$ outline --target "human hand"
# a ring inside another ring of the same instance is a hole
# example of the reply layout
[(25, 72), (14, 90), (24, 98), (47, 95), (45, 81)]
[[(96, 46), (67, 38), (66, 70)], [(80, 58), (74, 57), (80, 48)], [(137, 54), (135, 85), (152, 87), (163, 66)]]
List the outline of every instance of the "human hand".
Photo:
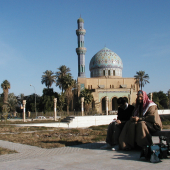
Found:
[(131, 121), (137, 122), (139, 119), (139, 117), (135, 116), (133, 117), (131, 117)]
[(120, 124), (122, 122), (120, 120), (116, 120), (116, 123)]

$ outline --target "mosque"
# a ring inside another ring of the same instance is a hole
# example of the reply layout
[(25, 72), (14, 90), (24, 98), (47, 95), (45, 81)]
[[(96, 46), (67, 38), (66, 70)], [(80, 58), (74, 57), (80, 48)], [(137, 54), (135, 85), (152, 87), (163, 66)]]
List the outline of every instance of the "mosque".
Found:
[(129, 103), (131, 104), (135, 103), (137, 91), (139, 90), (139, 88), (137, 84), (135, 84), (135, 79), (133, 78), (126, 78), (122, 77), (123, 65), (123, 63), (120, 57), (114, 52), (106, 47), (105, 47), (99, 51), (92, 57), (90, 62), (89, 65), (90, 74), (90, 78), (86, 78), (85, 73), (85, 56), (86, 50), (84, 42), (84, 38), (86, 31), (84, 28), (84, 21), (81, 17), (77, 20), (78, 28), (76, 32), (78, 39), (78, 47), (76, 48), (76, 52), (78, 56), (78, 76), (77, 80), (80, 88), (79, 89), (78, 95), (79, 95), (81, 90), (85, 88), (93, 90), (92, 91), (92, 93), (94, 100), (93, 104), (92, 102), (92, 107), (96, 109), (98, 113), (106, 113), (106, 112), (110, 113), (118, 108), (117, 103), (117, 99), (120, 97), (125, 97), (127, 98)]

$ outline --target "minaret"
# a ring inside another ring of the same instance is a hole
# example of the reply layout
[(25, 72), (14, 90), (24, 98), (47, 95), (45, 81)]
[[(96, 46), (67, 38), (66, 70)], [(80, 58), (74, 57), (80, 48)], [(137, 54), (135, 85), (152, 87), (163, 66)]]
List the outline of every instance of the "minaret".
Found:
[(84, 46), (84, 36), (86, 32), (86, 30), (84, 28), (84, 21), (81, 17), (80, 15), (80, 17), (77, 21), (78, 25), (78, 30), (77, 28), (76, 32), (78, 39), (78, 48), (76, 48), (76, 50), (78, 57), (78, 77), (85, 77), (85, 58), (86, 48)]

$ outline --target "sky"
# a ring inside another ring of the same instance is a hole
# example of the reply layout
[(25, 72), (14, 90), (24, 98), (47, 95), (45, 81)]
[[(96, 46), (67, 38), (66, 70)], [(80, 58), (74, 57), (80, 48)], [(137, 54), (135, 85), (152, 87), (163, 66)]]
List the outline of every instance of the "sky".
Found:
[[(77, 19), (81, 16), (84, 20), (84, 28), (86, 29), (85, 42), (85, 46), (87, 50), (85, 57), (86, 65), (86, 77), (90, 78), (89, 64), (92, 57), (105, 46), (117, 54), (122, 59), (123, 65), (123, 77), (134, 77), (137, 71), (143, 71), (150, 76), (149, 83), (142, 89), (148, 93), (162, 91), (165, 93), (170, 89), (170, 12), (170, 0), (14, 0), (0, 0), (0, 83), (7, 79), (11, 85), (9, 93), (29, 95), (35, 93), (41, 96), (46, 84), (41, 84), (41, 77), (46, 70), (50, 70), (55, 73), (61, 65), (65, 65), (70, 68), (73, 78), (77, 80), (78, 74), (78, 60), (76, 52), (77, 44), (77, 38), (76, 34), (77, 24)], [(61, 90), (53, 84), (54, 91), (61, 92)], [(0, 94), (4, 91), (0, 88)]]

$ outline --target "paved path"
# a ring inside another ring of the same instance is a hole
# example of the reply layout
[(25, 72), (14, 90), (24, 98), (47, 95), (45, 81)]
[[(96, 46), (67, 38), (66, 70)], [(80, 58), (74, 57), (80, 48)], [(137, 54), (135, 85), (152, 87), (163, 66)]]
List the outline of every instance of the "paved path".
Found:
[[(103, 142), (99, 143), (78, 145), (73, 147), (68, 147), (49, 149), (45, 149), (33, 146), (26, 145), (9, 142), (0, 140), (0, 147), (8, 148), (9, 149), (16, 150), (18, 153), (3, 155), (0, 156), (0, 170), (57, 170), (55, 169), (70, 170), (109, 170), (113, 169), (118, 170), (138, 169), (149, 170), (153, 168), (156, 169), (162, 169), (166, 170), (170, 169), (170, 159), (163, 159), (161, 163), (151, 164), (153, 163), (146, 162), (144, 158), (143, 159), (139, 158), (141, 152), (137, 151), (118, 151), (104, 150), (98, 149), (104, 144)], [(158, 142), (158, 138), (154, 136), (154, 142)]]

